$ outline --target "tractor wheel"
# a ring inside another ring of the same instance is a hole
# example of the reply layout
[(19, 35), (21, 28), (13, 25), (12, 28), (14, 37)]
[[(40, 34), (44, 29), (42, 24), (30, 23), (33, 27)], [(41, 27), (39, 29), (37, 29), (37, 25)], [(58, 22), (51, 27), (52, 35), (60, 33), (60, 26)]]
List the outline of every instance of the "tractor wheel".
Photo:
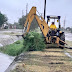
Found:
[[(60, 37), (61, 40), (65, 41), (65, 34), (63, 33)], [(65, 44), (64, 43), (60, 41), (59, 44), (64, 46)], [(63, 49), (63, 47), (59, 46), (59, 47)]]

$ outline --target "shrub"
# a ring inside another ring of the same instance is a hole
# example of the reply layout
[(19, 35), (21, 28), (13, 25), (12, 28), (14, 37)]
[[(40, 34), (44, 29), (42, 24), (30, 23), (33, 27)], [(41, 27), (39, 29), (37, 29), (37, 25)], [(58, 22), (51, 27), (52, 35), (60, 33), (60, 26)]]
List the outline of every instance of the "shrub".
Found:
[(24, 40), (20, 40), (12, 44), (8, 45), (4, 46), (6, 47), (2, 47), (1, 46), (0, 51), (9, 55), (14, 56), (18, 55), (24, 51), (42, 51), (45, 47), (44, 39), (43, 39), (41, 34), (35, 32), (31, 32), (28, 34), (26, 34), (26, 36)]
[(20, 44), (20, 41), (19, 40), (14, 43), (19, 44)]
[(72, 32), (72, 27), (71, 29), (71, 34)]
[(26, 35), (23, 45), (24, 45), (24, 51), (36, 51), (43, 50), (45, 47), (44, 39), (42, 37), (39, 33), (33, 32), (31, 32), (27, 34)]
[(23, 48), (24, 50), (23, 45), (23, 40), (20, 40), (12, 44), (8, 45), (5, 46), (0, 48), (0, 51), (9, 55), (14, 56), (18, 55), (23, 52)]
[(6, 49), (5, 53), (9, 55), (13, 56), (20, 55), (18, 54), (22, 53), (22, 47), (15, 45), (14, 46), (10, 45), (11, 46), (13, 47), (11, 47)]

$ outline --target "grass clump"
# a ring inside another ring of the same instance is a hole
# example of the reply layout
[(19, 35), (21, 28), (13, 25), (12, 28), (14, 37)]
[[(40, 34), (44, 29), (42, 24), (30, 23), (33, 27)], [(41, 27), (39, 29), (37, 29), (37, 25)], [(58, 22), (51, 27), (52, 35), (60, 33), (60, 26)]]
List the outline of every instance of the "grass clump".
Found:
[(19, 40), (14, 43), (19, 44), (20, 44), (20, 41)]
[(44, 40), (40, 34), (33, 31), (33, 32), (28, 33), (25, 38), (23, 45), (24, 45), (24, 51), (40, 51), (44, 49), (45, 47), (45, 45)]
[(23, 40), (20, 40), (12, 44), (8, 45), (4, 46), (6, 47), (2, 47), (1, 46), (0, 51), (4, 53), (12, 56), (16, 56), (20, 54), (21, 52), (22, 54), (23, 48)]

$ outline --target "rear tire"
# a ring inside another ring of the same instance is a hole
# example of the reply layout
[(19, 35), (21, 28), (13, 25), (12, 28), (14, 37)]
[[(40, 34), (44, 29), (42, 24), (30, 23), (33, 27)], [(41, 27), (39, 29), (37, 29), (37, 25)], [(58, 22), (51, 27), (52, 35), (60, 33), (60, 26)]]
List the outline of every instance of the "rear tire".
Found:
[[(63, 33), (60, 37), (61, 40), (65, 41), (65, 34)], [(65, 44), (63, 42), (59, 41), (59, 44), (64, 46)], [(63, 47), (59, 46), (59, 47), (63, 49)]]

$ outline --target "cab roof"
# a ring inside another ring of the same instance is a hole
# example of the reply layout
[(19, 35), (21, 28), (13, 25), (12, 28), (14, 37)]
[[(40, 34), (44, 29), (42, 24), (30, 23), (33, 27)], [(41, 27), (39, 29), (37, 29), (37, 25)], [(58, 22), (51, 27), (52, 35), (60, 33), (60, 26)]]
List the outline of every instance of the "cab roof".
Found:
[(47, 16), (48, 19), (60, 19), (62, 17), (60, 16)]

